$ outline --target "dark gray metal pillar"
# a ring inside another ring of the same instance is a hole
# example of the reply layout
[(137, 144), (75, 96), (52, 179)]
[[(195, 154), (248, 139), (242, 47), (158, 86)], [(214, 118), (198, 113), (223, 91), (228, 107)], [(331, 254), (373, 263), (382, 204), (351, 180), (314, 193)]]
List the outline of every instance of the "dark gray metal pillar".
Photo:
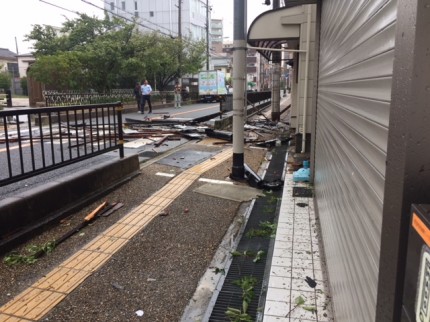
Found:
[[(272, 86), (272, 113), (271, 115), (272, 121), (280, 121), (280, 85), (281, 69), (282, 53), (275, 50), (272, 54), (273, 71)], [(276, 9), (280, 7), (280, 0), (273, 0), (273, 9)], [(281, 49), (281, 46), (276, 46), (277, 49)]]
[(400, 0), (398, 4), (398, 14), (396, 26), (395, 52), (387, 156), (380, 257), (376, 317), (375, 321), (382, 322), (386, 321), (393, 322), (400, 321), (408, 232), (410, 221), (410, 208), (412, 203), (430, 203), (430, 65), (429, 61), (430, 53), (430, 38), (428, 34), (430, 27), (430, 0)]
[(210, 39), (209, 26), (210, 28), (209, 13), (210, 10), (209, 5), (209, 0), (206, 0), (206, 70), (209, 70), (210, 68)]
[(247, 24), (247, 0), (234, 0), (234, 17), (233, 62), (233, 163), (231, 177), (233, 179), (244, 179), (244, 117), (246, 105), (245, 101), (246, 69), (246, 46)]

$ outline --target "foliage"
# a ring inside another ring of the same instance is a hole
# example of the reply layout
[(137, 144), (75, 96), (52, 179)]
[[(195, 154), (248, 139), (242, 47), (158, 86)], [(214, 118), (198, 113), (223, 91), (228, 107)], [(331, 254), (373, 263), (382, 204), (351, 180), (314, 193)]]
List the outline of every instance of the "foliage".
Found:
[(23, 91), (23, 95), (28, 95), (28, 89), (27, 76), (26, 78), (25, 76), (20, 79), (20, 84)]
[(174, 39), (155, 33), (149, 34), (137, 34), (134, 38), (134, 42), (138, 59), (144, 63), (144, 72), (142, 80), (148, 79), (151, 84), (156, 84), (159, 91), (164, 91), (169, 83), (187, 73), (194, 74), (200, 70), (204, 62), (204, 57), (205, 45), (203, 41), (195, 42), (185, 38), (181, 39)]
[[(7, 71), (0, 71), (0, 89), (1, 89), (5, 90), (10, 89), (12, 79), (10, 75)], [(0, 70), (2, 68), (1, 64), (0, 66)]]
[(32, 264), (36, 262), (38, 257), (39, 257), (44, 253), (49, 254), (54, 250), (55, 246), (55, 242), (51, 241), (39, 246), (37, 245), (30, 245), (26, 250), (28, 254), (20, 254), (16, 252), (13, 252), (3, 258), (4, 263), (10, 266), (21, 264)]
[(93, 89), (102, 92), (115, 88), (129, 88), (134, 87), (135, 82), (147, 79), (162, 92), (168, 84), (183, 73), (195, 73), (203, 66), (205, 46), (203, 42), (194, 42), (187, 39), (181, 40), (163, 36), (158, 33), (140, 33), (137, 29), (135, 24), (106, 16), (102, 20), (82, 14), (76, 19), (66, 21), (58, 32), (50, 26), (35, 25), (26, 40), (36, 41), (34, 46), (36, 61), (32, 66), (29, 73), (37, 80), (59, 90), (84, 90)]
[(316, 314), (317, 310), (318, 309), (314, 306), (305, 306), (306, 299), (304, 297), (300, 296), (299, 296), (295, 298), (295, 306), (290, 310), (286, 316), (287, 317), (289, 317), (292, 311), (294, 311), (297, 307), (301, 307), (301, 308), (314, 314)]
[(260, 229), (250, 229), (246, 235), (246, 236), (250, 238), (255, 237), (268, 237), (272, 238), (275, 237), (277, 226), (275, 223), (272, 223), (268, 221), (263, 221), (265, 222), (260, 222)]
[(231, 321), (236, 322), (244, 321), (247, 322), (252, 322), (253, 320), (247, 312), (249, 306), (254, 296), (254, 287), (257, 282), (257, 280), (255, 277), (245, 276), (238, 280), (233, 281), (233, 285), (234, 284), (242, 288), (242, 309), (233, 308), (229, 307), (225, 313), (229, 317)]
[(238, 251), (234, 251), (230, 254), (234, 257), (242, 256), (246, 258), (253, 258), (253, 262), (256, 263), (260, 261), (263, 257), (265, 254), (266, 253), (262, 250), (260, 250), (256, 253), (246, 250), (242, 252)]

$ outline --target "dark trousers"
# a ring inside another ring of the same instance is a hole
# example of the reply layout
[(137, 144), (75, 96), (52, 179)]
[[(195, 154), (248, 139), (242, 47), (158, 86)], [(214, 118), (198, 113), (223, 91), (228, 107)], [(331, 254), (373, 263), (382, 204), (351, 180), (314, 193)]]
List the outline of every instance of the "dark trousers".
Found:
[(141, 98), (142, 97), (138, 96), (137, 95), (136, 100), (138, 111), (141, 111)]
[(141, 104), (141, 110), (143, 114), (145, 106), (146, 104), (146, 100), (148, 103), (149, 109), (149, 113), (152, 113), (152, 108), (151, 101), (150, 97), (152, 96), (149, 95), (142, 95)]

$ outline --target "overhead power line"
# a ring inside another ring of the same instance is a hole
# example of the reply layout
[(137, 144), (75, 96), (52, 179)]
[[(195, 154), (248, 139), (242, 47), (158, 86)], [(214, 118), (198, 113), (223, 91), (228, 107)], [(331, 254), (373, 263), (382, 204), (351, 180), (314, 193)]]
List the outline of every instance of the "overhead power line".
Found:
[[(141, 20), (151, 24), (159, 28), (161, 28), (166, 30), (171, 33), (170, 34), (171, 36), (172, 30), (156, 23), (152, 22), (149, 20), (142, 17), (137, 17), (131, 12), (125, 10), (115, 5), (113, 5), (113, 7), (125, 13), (131, 15), (129, 16), (135, 17), (139, 20)], [(111, 2), (104, 0), (100, 0), (105, 4), (111, 5)], [(112, 11), (108, 11), (111, 12), (112, 14)]]
[(80, 13), (76, 11), (71, 10), (57, 5), (43, 0), (39, 0), (39, 1), (47, 4), (60, 9), (73, 13), (79, 15)]
[(136, 24), (144, 28), (150, 29), (151, 30), (156, 31), (162, 34), (167, 36), (172, 37), (172, 36), (161, 31), (157, 29), (152, 28), (148, 26), (143, 25), (143, 24), (136, 21), (120, 15), (116, 13), (106, 9), (98, 6), (93, 3), (90, 2), (85, 0), (81, 0), (81, 1), (94, 7), (101, 10), (108, 12), (114, 16), (118, 17), (119, 18)]
[(85, 0), (81, 0), (81, 1), (97, 8), (105, 11), (119, 18), (136, 24), (144, 28), (150, 29), (150, 30), (158, 32), (167, 36), (172, 37), (172, 35), (168, 34), (157, 29), (152, 28), (136, 21), (120, 15), (116, 13), (106, 9), (98, 6), (90, 2)]

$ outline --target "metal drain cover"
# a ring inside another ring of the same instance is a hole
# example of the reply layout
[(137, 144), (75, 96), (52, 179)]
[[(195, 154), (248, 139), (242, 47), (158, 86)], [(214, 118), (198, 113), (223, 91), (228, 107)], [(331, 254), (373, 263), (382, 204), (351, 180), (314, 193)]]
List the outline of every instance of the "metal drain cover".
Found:
[(173, 166), (185, 169), (189, 168), (210, 158), (219, 152), (209, 152), (190, 150), (186, 150), (184, 151), (179, 151), (157, 161), (157, 163), (166, 165)]
[(311, 189), (304, 187), (293, 187), (292, 197), (302, 197), (309, 198), (313, 197), (313, 194), (312, 189)]

